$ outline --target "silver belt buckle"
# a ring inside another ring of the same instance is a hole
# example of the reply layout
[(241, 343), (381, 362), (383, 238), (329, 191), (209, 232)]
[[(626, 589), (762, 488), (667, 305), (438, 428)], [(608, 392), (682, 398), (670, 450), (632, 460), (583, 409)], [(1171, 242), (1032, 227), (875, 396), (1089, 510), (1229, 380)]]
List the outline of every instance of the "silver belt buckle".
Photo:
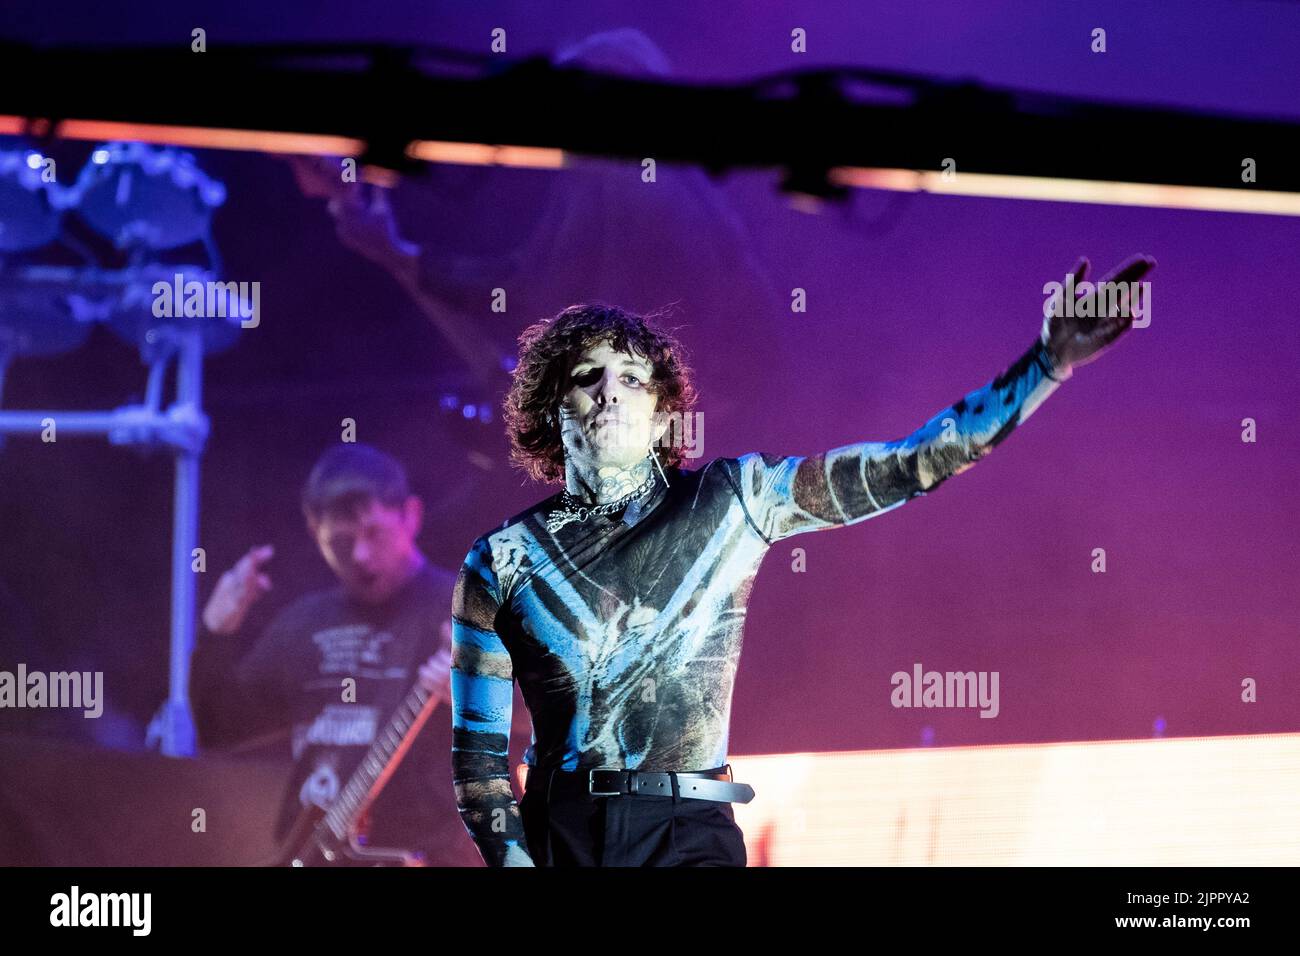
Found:
[(623, 795), (624, 791), (620, 790), (608, 791), (596, 791), (595, 774), (600, 773), (615, 773), (622, 772), (616, 769), (604, 768), (599, 768), (588, 771), (588, 786), (590, 794), (594, 796), (616, 796)]

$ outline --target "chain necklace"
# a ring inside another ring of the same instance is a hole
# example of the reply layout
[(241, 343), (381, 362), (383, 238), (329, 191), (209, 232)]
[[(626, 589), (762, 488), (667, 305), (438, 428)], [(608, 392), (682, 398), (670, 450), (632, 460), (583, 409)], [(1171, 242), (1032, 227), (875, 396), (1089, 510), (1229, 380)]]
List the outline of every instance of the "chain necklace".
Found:
[(566, 490), (561, 494), (561, 508), (551, 513), (546, 520), (547, 531), (552, 533), (575, 521), (585, 521), (589, 516), (610, 514), (619, 510), (630, 503), (644, 498), (656, 485), (656, 473), (652, 470), (647, 478), (638, 488), (616, 500), (598, 505), (587, 505)]

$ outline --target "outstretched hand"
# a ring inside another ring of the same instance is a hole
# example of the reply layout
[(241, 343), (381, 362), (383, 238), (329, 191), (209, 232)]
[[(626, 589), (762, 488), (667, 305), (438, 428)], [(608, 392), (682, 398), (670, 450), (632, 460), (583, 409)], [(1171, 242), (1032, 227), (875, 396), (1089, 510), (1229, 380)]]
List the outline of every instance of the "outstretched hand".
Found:
[[(1141, 284), (1130, 288), (1129, 283), (1138, 283), (1156, 264), (1155, 258), (1139, 254), (1131, 258), (1094, 286), (1086, 287), (1079, 293), (1079, 284), (1084, 283), (1089, 265), (1087, 258), (1081, 258), (1073, 272), (1075, 296), (1071, 307), (1064, 302), (1065, 288), (1058, 292), (1046, 304), (1041, 339), (1058, 367), (1065, 368), (1086, 364), (1095, 358), (1132, 326), (1135, 309), (1143, 292)], [(1114, 283), (1114, 295), (1098, 293), (1105, 283)]]
[(263, 566), (273, 557), (274, 549), (270, 544), (251, 548), (235, 565), (221, 576), (202, 613), (202, 620), (206, 628), (214, 634), (233, 634), (239, 630), (252, 606), (272, 589), (271, 579), (263, 572)]

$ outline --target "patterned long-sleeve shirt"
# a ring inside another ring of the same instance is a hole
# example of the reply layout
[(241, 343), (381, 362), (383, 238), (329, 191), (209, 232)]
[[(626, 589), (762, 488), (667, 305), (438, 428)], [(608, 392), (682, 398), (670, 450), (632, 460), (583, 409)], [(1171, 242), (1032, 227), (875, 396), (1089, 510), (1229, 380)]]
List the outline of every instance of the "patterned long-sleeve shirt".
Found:
[(514, 680), (532, 716), (533, 734), (523, 759), (530, 767), (572, 770), (602, 767), (682, 771), (720, 767), (727, 762), (730, 709), (749, 593), (763, 557), (772, 543), (795, 534), (852, 525), (902, 505), (969, 467), (1007, 437), (1067, 377), (1038, 341), (1002, 374), (934, 416), (913, 434), (896, 441), (854, 443), (812, 457), (755, 453), (712, 460), (697, 470), (669, 469), (630, 524), (617, 513), (547, 528), (547, 517), (560, 506), (558, 493), (477, 538), (464, 561), (453, 595), (453, 778), (461, 819), (489, 865), (531, 865), (520, 816), (508, 778), (507, 748)]

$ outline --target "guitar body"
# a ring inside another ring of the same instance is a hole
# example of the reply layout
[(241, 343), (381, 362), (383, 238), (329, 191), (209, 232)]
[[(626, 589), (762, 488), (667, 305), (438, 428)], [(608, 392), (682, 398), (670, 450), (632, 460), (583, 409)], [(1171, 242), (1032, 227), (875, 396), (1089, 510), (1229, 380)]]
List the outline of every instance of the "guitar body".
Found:
[(258, 865), (278, 867), (399, 866), (424, 866), (421, 853), (397, 848), (366, 847), (354, 831), (349, 833), (346, 839), (340, 839), (333, 834), (325, 820), (328, 812), (317, 806), (309, 806), (299, 815), (289, 833), (273, 856)]
[(370, 847), (365, 845), (360, 822), (399, 764), (439, 701), (417, 683), (395, 713), (386, 730), (379, 735), (336, 801), (327, 809), (312, 805), (304, 809), (274, 855), (258, 865), (279, 867), (380, 866), (425, 866), (422, 854), (404, 849)]

